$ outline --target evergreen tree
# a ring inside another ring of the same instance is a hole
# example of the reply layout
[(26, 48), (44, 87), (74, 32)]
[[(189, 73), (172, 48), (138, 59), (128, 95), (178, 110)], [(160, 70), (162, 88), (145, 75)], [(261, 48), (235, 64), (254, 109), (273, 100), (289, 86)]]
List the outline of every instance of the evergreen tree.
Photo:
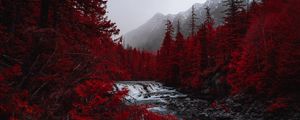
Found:
[(173, 50), (174, 42), (172, 36), (174, 29), (171, 21), (169, 20), (167, 20), (166, 27), (165, 37), (164, 38), (161, 49), (159, 50), (158, 59), (159, 65), (158, 65), (162, 71), (160, 74), (160, 78), (166, 82), (170, 84), (173, 84), (174, 81), (171, 80), (172, 76), (172, 68), (173, 60), (172, 62)]
[(206, 43), (207, 41), (207, 66), (209, 67), (213, 67), (213, 66), (215, 62), (215, 55), (216, 43), (214, 39), (215, 35), (213, 34), (215, 34), (214, 23), (215, 23), (213, 18), (212, 17), (210, 12), (210, 8), (208, 7), (204, 8), (206, 9), (206, 18), (204, 22), (205, 27), (207, 32), (206, 31), (206, 36), (205, 36), (207, 40)]
[(180, 83), (181, 78), (182, 80), (182, 72), (184, 64), (184, 38), (181, 32), (180, 27), (180, 22), (178, 19), (177, 27), (177, 31), (175, 43), (174, 48), (175, 46), (174, 51), (174, 55), (173, 62), (174, 60), (173, 73), (174, 78), (173, 76), (173, 79), (177, 82), (174, 84), (179, 85)]
[(225, 24), (227, 24), (231, 27), (234, 28), (234, 25), (237, 24), (238, 20), (239, 20), (238, 17), (241, 11), (244, 9), (243, 0), (224, 0), (223, 3), (224, 6), (228, 8), (224, 11), (226, 16), (225, 19)]
[(191, 17), (191, 23), (190, 21), (191, 28), (191, 36), (194, 36), (196, 32), (196, 22), (197, 16), (195, 12), (195, 8), (196, 7), (192, 6)]

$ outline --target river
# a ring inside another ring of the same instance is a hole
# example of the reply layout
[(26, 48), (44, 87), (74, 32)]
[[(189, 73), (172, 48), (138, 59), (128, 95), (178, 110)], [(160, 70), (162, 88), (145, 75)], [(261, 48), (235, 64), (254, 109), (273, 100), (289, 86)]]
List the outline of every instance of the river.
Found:
[[(174, 88), (165, 86), (161, 83), (153, 81), (120, 81), (115, 83), (114, 90), (128, 89), (128, 94), (125, 98), (124, 102), (129, 105), (149, 105), (148, 110), (160, 114), (171, 114), (177, 116), (181, 120), (252, 120), (277, 119), (276, 116), (272, 117), (272, 115), (267, 116), (267, 112), (265, 115), (264, 109), (266, 108), (266, 103), (257, 100), (253, 97), (244, 95), (238, 95), (224, 98), (220, 100), (214, 105), (206, 100), (196, 97), (192, 97), (186, 94), (179, 92)], [(291, 114), (287, 114), (285, 118), (296, 118), (294, 119), (288, 119), (291, 120), (299, 120), (300, 116), (300, 113), (296, 112), (292, 112)], [(281, 120), (288, 120), (280, 115), (283, 119)]]
[(207, 106), (207, 101), (199, 99), (194, 99), (185, 94), (179, 92), (174, 88), (165, 86), (161, 83), (153, 81), (120, 81), (115, 83), (115, 90), (119, 90), (126, 89), (128, 90), (128, 95), (125, 97), (126, 101), (125, 99), (126, 104), (144, 105), (148, 105), (152, 106), (147, 109), (150, 111), (155, 112), (161, 114), (172, 114), (180, 118), (190, 118), (190, 119), (194, 118), (198, 118), (202, 113), (197, 112), (199, 107), (196, 106), (200, 105), (204, 105)]

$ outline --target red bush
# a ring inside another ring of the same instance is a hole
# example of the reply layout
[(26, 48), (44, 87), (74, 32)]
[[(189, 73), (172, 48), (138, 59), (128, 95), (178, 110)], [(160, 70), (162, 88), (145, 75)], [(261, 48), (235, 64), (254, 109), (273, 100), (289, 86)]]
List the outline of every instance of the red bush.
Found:
[[(120, 92), (114, 93), (112, 90), (114, 81), (119, 80), (128, 80), (132, 77), (147, 79), (153, 75), (154, 67), (149, 67), (153, 65), (155, 60), (152, 54), (128, 50), (124, 49), (120, 42), (116, 42), (112, 40), (112, 35), (116, 35), (119, 31), (115, 24), (106, 18), (106, 6), (107, 0), (70, 0), (66, 1), (54, 0), (20, 1), (2, 0), (0, 3), (0, 56), (0, 119), (76, 119), (80, 120), (95, 119), (108, 120), (115, 119), (119, 114), (129, 116), (128, 119), (135, 118), (139, 118), (153, 114), (143, 109), (135, 109), (122, 103), (125, 92)], [(145, 65), (150, 69), (145, 69), (141, 74), (133, 73), (144, 69)], [(159, 119), (164, 116), (154, 115), (148, 117), (156, 117)], [(138, 62), (132, 60), (138, 58)], [(140, 114), (133, 113), (138, 111)]]
[(271, 105), (269, 105), (266, 109), (267, 112), (275, 112), (285, 110), (283, 109), (288, 108), (288, 101), (291, 99), (280, 97), (278, 98), (277, 98), (273, 101)]

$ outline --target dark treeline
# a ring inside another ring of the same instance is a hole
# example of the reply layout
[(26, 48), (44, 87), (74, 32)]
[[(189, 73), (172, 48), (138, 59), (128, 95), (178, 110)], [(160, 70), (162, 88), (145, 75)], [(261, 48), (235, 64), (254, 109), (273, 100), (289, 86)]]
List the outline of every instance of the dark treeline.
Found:
[[(274, 110), (289, 106), (289, 102), (299, 100), (300, 82), (299, 69), (300, 71), (300, 59), (299, 43), (300, 37), (299, 32), (300, 24), (299, 22), (300, 18), (299, 14), (300, 2), (296, 0), (264, 0), (259, 2), (255, 1), (248, 5), (243, 4), (243, 0), (224, 0), (222, 4), (228, 8), (223, 12), (226, 16), (223, 24), (215, 28), (214, 21), (210, 13), (210, 8), (206, 8), (206, 18), (201, 26), (195, 26), (194, 19), (198, 16), (192, 16), (191, 25), (191, 34), (188, 38), (183, 38), (179, 27), (177, 27), (179, 32), (175, 33), (171, 22), (167, 21), (165, 36), (162, 46), (158, 53), (157, 58), (158, 73), (157, 77), (168, 85), (180, 87), (194, 94), (208, 96), (211, 100), (223, 97), (243, 93), (260, 96), (267, 99), (275, 100), (270, 106), (270, 110)], [(180, 20), (177, 25), (180, 26)]]

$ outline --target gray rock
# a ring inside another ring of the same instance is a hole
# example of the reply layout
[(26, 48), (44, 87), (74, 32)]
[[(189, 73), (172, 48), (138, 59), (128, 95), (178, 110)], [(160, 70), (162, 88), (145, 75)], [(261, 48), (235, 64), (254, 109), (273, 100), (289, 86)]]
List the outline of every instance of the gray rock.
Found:
[(186, 101), (190, 101), (192, 99), (190, 98), (185, 98)]

